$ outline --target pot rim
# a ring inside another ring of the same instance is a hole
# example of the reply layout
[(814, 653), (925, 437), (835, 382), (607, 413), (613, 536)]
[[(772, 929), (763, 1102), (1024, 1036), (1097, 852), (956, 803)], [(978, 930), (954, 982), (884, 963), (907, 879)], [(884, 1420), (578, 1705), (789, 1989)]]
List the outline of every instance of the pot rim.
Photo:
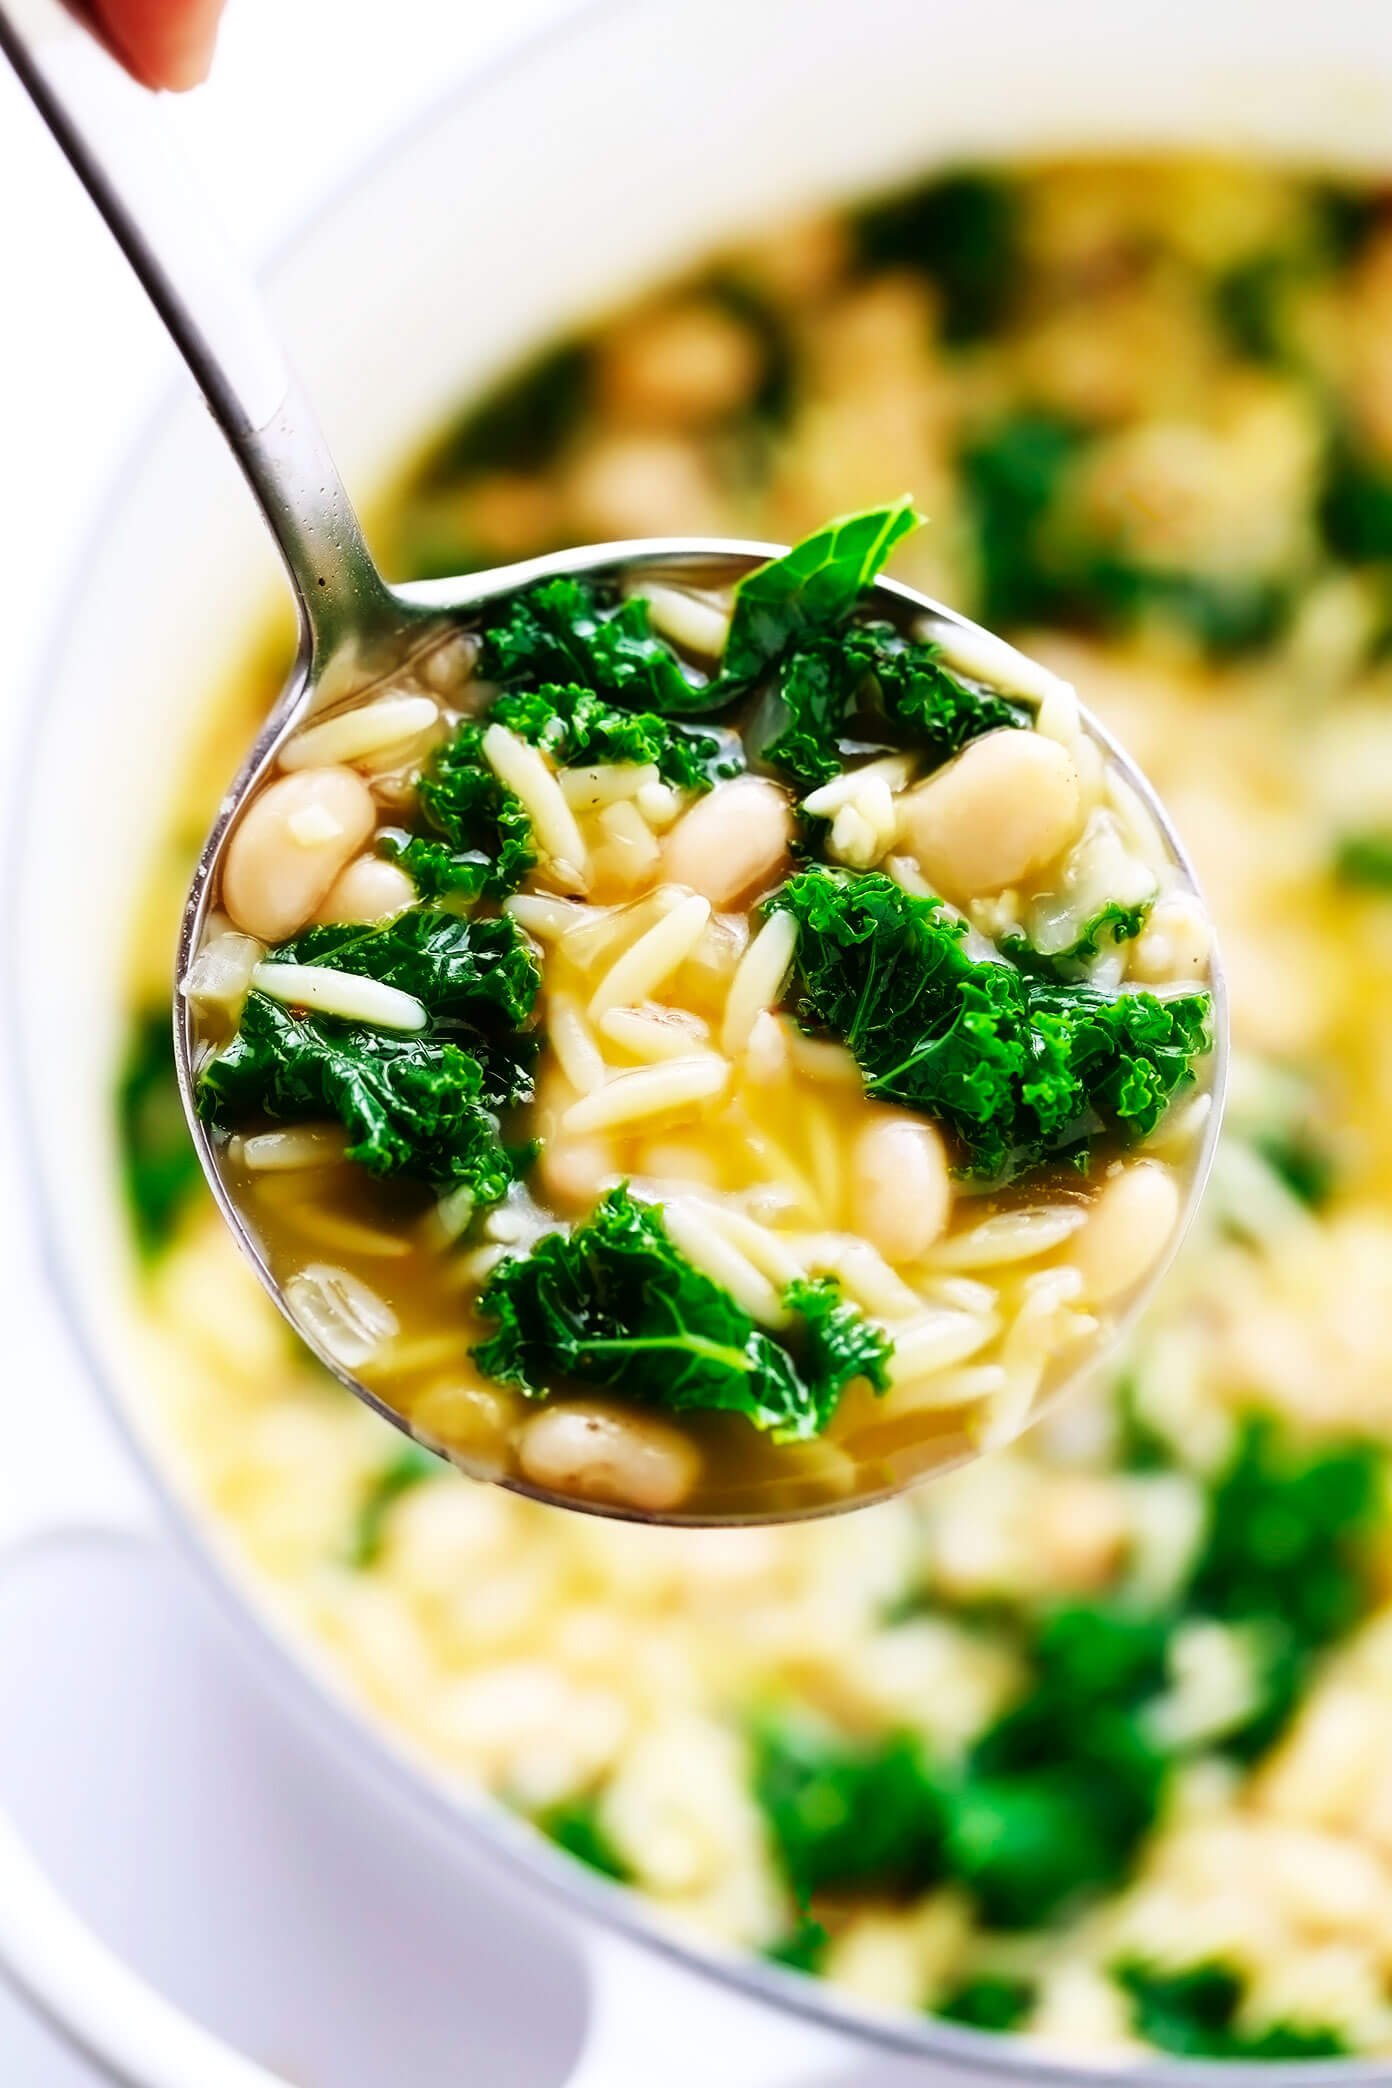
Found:
[[(1346, 2060), (1265, 2063), (1101, 2062), (911, 2013), (861, 2006), (825, 1980), (780, 1967), (747, 1952), (700, 1943), (665, 1923), (636, 1890), (607, 1880), (547, 1844), (541, 1833), (490, 1796), (455, 1787), (355, 1699), (303, 1632), (277, 1618), (271, 1602), (260, 1599), (211, 1512), (198, 1509), (118, 1392), (59, 1243), (65, 1226), (38, 1140), (30, 1069), (35, 1040), (14, 940), (0, 974), (0, 1005), (15, 1043), (5, 1059), (22, 1183), (36, 1217), (35, 1248), (74, 1354), (181, 1555), (189, 1561), (266, 1687), (315, 1741), (436, 1837), (463, 1845), (542, 1893), (562, 1911), (597, 1921), (677, 1965), (779, 2010), (883, 2050), (940, 2059), (985, 2078), (1060, 2087), (1084, 2075), (1097, 2084), (1208, 2083), (1228, 2088), (1273, 2081), (1310, 2088), (1387, 2088), (1392, 2063)], [(389, 132), (261, 257), (257, 273), (275, 274), (290, 266), (322, 227), (370, 185), (411, 139), (434, 129), (564, 39), (584, 37), (593, 22), (640, 10), (645, 0), (569, 0), (559, 15), (524, 32), (430, 97)], [(61, 609), (52, 616), (25, 687), (15, 746), (3, 863), (14, 889), (23, 854), (26, 790), (47, 731), (40, 693), (56, 673), (68, 641)], [(186, 379), (179, 376), (141, 418), (67, 559), (59, 603), (80, 600), (91, 553), (109, 536), (146, 450), (184, 400)]]

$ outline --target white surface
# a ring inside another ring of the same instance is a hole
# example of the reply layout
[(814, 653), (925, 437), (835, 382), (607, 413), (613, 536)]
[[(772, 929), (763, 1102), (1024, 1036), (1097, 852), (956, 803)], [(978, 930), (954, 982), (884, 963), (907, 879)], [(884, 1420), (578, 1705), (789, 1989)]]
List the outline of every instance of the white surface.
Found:
[[(390, 1832), (376, 1812), (356, 1823), (350, 1795), (308, 1781), (305, 1756), (258, 1699), (193, 1591), (156, 1559), (91, 1552), (36, 1557), (0, 1586), (0, 1792), (76, 1904), (174, 1997), (309, 2088), (431, 2087), (465, 2077), (539, 2085), (559, 2077), (578, 2038), (583, 2005), (576, 1961), (538, 1918), (451, 1882), (406, 1826)], [(151, 313), (52, 143), (0, 60), (0, 256), (7, 320), (0, 332), (0, 547), (9, 634), (0, 691), (0, 802), (8, 803), (23, 708), (85, 527), (154, 403), (179, 374)], [(236, 241), (253, 255), (271, 249), (338, 179), (492, 48), (558, 8), (558, 0), (513, 0), (508, 11), (448, 0), (238, 0), (232, 1), (215, 79), (175, 116)], [(116, 1503), (134, 1489), (46, 1299), (25, 1224), (8, 1085), (0, 1095), (0, 1312), (5, 1354), (0, 1529), (20, 1528), (46, 1499)], [(24, 2088), (76, 2088), (94, 2077), (0, 1994), (0, 2081)]]

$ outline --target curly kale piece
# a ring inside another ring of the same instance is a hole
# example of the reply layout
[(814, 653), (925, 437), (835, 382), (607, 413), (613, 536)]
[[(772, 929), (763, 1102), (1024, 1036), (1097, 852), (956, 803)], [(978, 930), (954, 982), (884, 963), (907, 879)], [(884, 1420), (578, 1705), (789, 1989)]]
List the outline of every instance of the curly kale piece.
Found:
[(533, 1397), (544, 1397), (558, 1377), (601, 1386), (640, 1403), (681, 1411), (708, 1409), (739, 1412), (780, 1441), (805, 1440), (824, 1428), (850, 1378), (865, 1373), (882, 1389), (891, 1344), (826, 1284), (793, 1284), (787, 1303), (803, 1318), (800, 1356), (757, 1327), (729, 1293), (686, 1261), (666, 1231), (660, 1208), (637, 1201), (622, 1184), (606, 1196), (583, 1226), (541, 1237), (526, 1256), (507, 1258), (493, 1273), (479, 1301), (480, 1315), (499, 1324), (473, 1354), (484, 1373)]
[(552, 465), (569, 436), (583, 421), (591, 390), (595, 352), (587, 343), (573, 340), (550, 350), (504, 377), (482, 400), (476, 400), (441, 439), (428, 465), (427, 483), (447, 485), (465, 474), (485, 471), (528, 472)]
[(518, 889), (537, 860), (528, 814), (518, 797), (495, 776), (483, 753), (484, 731), (495, 722), (544, 751), (561, 767), (627, 763), (656, 765), (663, 779), (683, 789), (702, 791), (742, 768), (742, 757), (734, 740), (678, 725), (652, 711), (629, 711), (576, 682), (502, 692), (482, 720), (469, 720), (432, 756), (420, 781), (418, 802), (432, 832), (386, 839), (382, 851), (408, 871), (424, 899), (504, 897)]
[[(418, 801), (431, 832), (419, 848), (413, 840), (388, 850), (414, 878), (423, 897), (505, 897), (518, 889), (536, 863), (530, 820), (519, 798), (496, 777), (482, 754), (483, 725), (472, 720), (460, 726), (448, 742), (433, 753), (419, 782)], [(445, 849), (432, 836), (443, 837)]]
[(940, 175), (912, 190), (869, 204), (853, 219), (852, 232), (858, 258), (874, 268), (919, 269), (935, 283), (941, 296), (943, 337), (950, 345), (965, 344), (990, 333), (1003, 320), (1022, 275), (1020, 259), (1020, 197), (1017, 183), (979, 169), (967, 168)]
[(1350, 833), (1340, 838), (1334, 851), (1333, 871), (1339, 881), (1353, 888), (1376, 892), (1392, 892), (1392, 833), (1385, 829), (1368, 829)]
[(680, 788), (705, 792), (717, 780), (739, 773), (743, 763), (737, 742), (675, 723), (653, 711), (636, 711), (615, 705), (581, 684), (549, 684), (530, 691), (503, 692), (490, 709), (489, 722), (500, 724), (547, 753), (561, 767), (587, 767), (612, 763), (653, 764), (664, 780)]
[(1131, 1998), (1134, 2025), (1139, 2034), (1158, 2049), (1186, 2058), (1258, 2061), (1338, 2058), (1352, 2050), (1343, 2031), (1301, 2022), (1275, 2023), (1258, 2032), (1241, 2031), (1236, 2021), (1245, 1990), (1243, 1976), (1219, 1961), (1205, 1961), (1179, 1969), (1164, 1969), (1135, 1960), (1124, 1960), (1113, 1968), (1113, 1976)]
[(530, 1020), (541, 987), (541, 969), (526, 938), (508, 916), (468, 920), (436, 909), (414, 908), (383, 923), (315, 926), (270, 952), (268, 962), (325, 966), (379, 981), (418, 998), (429, 1012), (433, 1036), (458, 1030), (517, 1029)]
[(415, 996), (427, 1009), (427, 1029), (407, 1037), (327, 1016), (302, 1013), (256, 990), (249, 993), (237, 1035), (201, 1072), (198, 1109), (212, 1123), (229, 1128), (256, 1114), (287, 1121), (332, 1117), (349, 1133), (348, 1156), (378, 1175), (405, 1175), (441, 1191), (468, 1188), (478, 1204), (497, 1201), (515, 1179), (522, 1158), (500, 1144), (497, 1109), (530, 1098), (532, 1043), (514, 1032), (531, 1014), (541, 980), (536, 962), (520, 932), (509, 919), (469, 922), (451, 914), (417, 908), (383, 925), (314, 928), (272, 952), (270, 962), (323, 965), (379, 980)]
[(1028, 726), (1031, 715), (1025, 706), (970, 686), (944, 663), (937, 645), (903, 638), (891, 625), (877, 622), (857, 624), (842, 632), (815, 635), (794, 646), (779, 662), (777, 691), (785, 723), (760, 749), (761, 757), (802, 788), (811, 789), (841, 773), (845, 763), (841, 741), (853, 725), (855, 737), (913, 748), (934, 769), (972, 740), (992, 730)]
[[(379, 835), (378, 850), (388, 860), (396, 863), (409, 875), (421, 900), (471, 903), (499, 882), (513, 877), (517, 865), (495, 880), (493, 867), (482, 854), (453, 849), (448, 842), (433, 835)], [(511, 882), (514, 890), (524, 871)]]
[(651, 630), (649, 605), (639, 596), (606, 601), (602, 590), (578, 578), (556, 577), (508, 598), (485, 618), (480, 673), (508, 690), (577, 685), (603, 697), (665, 716), (708, 710), (712, 698), (706, 686), (691, 678), (672, 648)]
[(1122, 1877), (1142, 1837), (1157, 1816), (1168, 1774), (1168, 1758), (1149, 1733), (1143, 1709), (1163, 1687), (1170, 1622), (1101, 1603), (1062, 1607), (1034, 1625), (1029, 1689), (976, 1742), (953, 1794), (946, 1837), (950, 1873), (973, 1892), (987, 1922), (1007, 1929), (1039, 1926), (1072, 1900)]
[(842, 1296), (838, 1282), (830, 1276), (796, 1279), (787, 1289), (783, 1303), (800, 1317), (803, 1329), (801, 1361), (804, 1374), (815, 1387), (826, 1388), (822, 1396), (829, 1399), (828, 1420), (843, 1387), (854, 1379), (863, 1376), (879, 1394), (889, 1389), (888, 1363), (894, 1347), (885, 1330)]
[(186, 1206), (202, 1184), (202, 1169), (186, 1123), (177, 1081), (170, 1010), (166, 1007), (139, 1015), (130, 1034), (117, 1090), (117, 1110), (125, 1197), (141, 1255), (152, 1262), (171, 1244)]
[(978, 1974), (964, 1979), (946, 1992), (929, 2011), (942, 2019), (980, 2030), (1001, 2034), (1018, 2028), (1035, 2006), (1037, 1990), (1031, 1981), (998, 1974)]
[(356, 1570), (367, 1571), (377, 1564), (382, 1552), (388, 1519), (396, 1502), (419, 1485), (441, 1474), (446, 1468), (439, 1458), (414, 1441), (408, 1441), (371, 1481), (357, 1513), (348, 1549), (348, 1564)]
[(441, 1192), (468, 1186), (479, 1204), (497, 1201), (514, 1180), (514, 1163), (499, 1141), (497, 1120), (485, 1094), (484, 1070), (477, 1059), (454, 1044), (402, 1039), (324, 1018), (305, 1017), (255, 991), (248, 997), (238, 1034), (199, 1077), (199, 1109), (211, 1123), (230, 1128), (257, 1113), (285, 1121), (337, 1118), (349, 1133), (348, 1157), (379, 1176), (402, 1175), (421, 1180)]
[(596, 1794), (587, 1793), (564, 1800), (534, 1815), (535, 1825), (555, 1844), (573, 1858), (603, 1876), (620, 1883), (630, 1883), (634, 1876), (631, 1867), (615, 1845), (602, 1823)]
[(1209, 1047), (1210, 998), (1202, 992), (1160, 999), (1146, 992), (1107, 996), (1087, 986), (1037, 982), (1006, 964), (974, 959), (964, 948), (964, 931), (936, 899), (913, 897), (880, 873), (853, 875), (817, 866), (794, 876), (770, 902), (770, 910), (790, 910), (798, 924), (796, 1014), (805, 1025), (829, 1032), (848, 1046), (863, 1070), (869, 1091), (948, 1123), (960, 1141), (963, 1173), (1005, 1181), (1053, 1159), (1085, 1160), (1097, 1138), (1109, 1130), (1137, 1139), (1153, 1131), (1169, 1101), (1192, 1081), (1194, 1060)]
[(828, 1932), (822, 1924), (808, 1915), (802, 1915), (792, 1928), (764, 1947), (761, 1954), (767, 1961), (785, 1968), (811, 1974), (820, 1971), (830, 1939)]
[(768, 1822), (780, 1863), (796, 1901), (805, 1909), (812, 1896), (822, 1890), (871, 1886), (878, 1890), (917, 1890), (937, 1882), (944, 1874), (945, 1780), (931, 1767), (919, 1741), (899, 1734), (858, 1746), (812, 1718), (783, 1716), (760, 1720), (752, 1733), (754, 1790)]
[(1384, 1461), (1370, 1445), (1340, 1441), (1301, 1451), (1283, 1443), (1270, 1420), (1255, 1417), (1245, 1424), (1211, 1495), (1206, 1536), (1194, 1565), (1186, 1599), (1191, 1610), (1243, 1629), (1249, 1642), (1256, 1687), (1248, 1715), (1224, 1739), (1225, 1750), (1247, 1760), (1258, 1756), (1279, 1737), (1303, 1692), (1313, 1663), (1325, 1647), (1346, 1635), (1369, 1611), (1372, 1584), (1372, 1542), (1384, 1506)]
[(1151, 900), (1129, 905), (1111, 900), (1086, 922), (1073, 943), (1049, 953), (1037, 949), (1022, 933), (1001, 938), (999, 950), (1021, 971), (1039, 979), (1056, 982), (1077, 978), (1072, 968), (1097, 958), (1105, 947), (1117, 948), (1122, 942), (1138, 938), (1151, 912)]

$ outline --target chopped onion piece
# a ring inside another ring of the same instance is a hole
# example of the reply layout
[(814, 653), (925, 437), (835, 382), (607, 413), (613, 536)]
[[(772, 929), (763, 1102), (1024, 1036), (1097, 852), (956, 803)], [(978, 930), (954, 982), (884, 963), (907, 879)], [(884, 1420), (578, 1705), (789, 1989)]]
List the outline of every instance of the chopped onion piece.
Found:
[(290, 1317), (310, 1341), (346, 1370), (355, 1371), (367, 1363), (399, 1330), (399, 1321), (390, 1307), (376, 1292), (345, 1268), (324, 1264), (312, 1264), (288, 1278), (283, 1293)]

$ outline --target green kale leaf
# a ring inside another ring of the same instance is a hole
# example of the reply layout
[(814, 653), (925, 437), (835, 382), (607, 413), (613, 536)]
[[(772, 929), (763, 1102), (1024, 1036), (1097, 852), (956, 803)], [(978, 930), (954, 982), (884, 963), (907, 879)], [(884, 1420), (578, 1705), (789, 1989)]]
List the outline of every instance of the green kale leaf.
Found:
[(906, 640), (887, 623), (861, 623), (839, 633), (813, 635), (792, 647), (779, 662), (777, 690), (782, 721), (778, 732), (760, 748), (761, 757), (807, 790), (840, 774), (845, 764), (840, 741), (850, 728), (855, 738), (911, 748), (936, 768), (973, 739), (993, 730), (1029, 724), (1029, 709), (994, 694), (973, 689), (941, 661), (939, 648), (929, 642)]
[(991, 332), (1002, 321), (1021, 276), (1019, 245), (1019, 193), (1016, 184), (991, 173), (968, 169), (939, 176), (907, 193), (873, 203), (860, 212), (853, 225), (856, 252), (863, 263), (876, 268), (917, 268), (933, 279), (942, 297), (941, 328), (944, 340), (954, 345), (974, 341)]
[(711, 1409), (739, 1412), (780, 1441), (808, 1439), (825, 1427), (849, 1379), (864, 1372), (882, 1386), (890, 1343), (824, 1284), (793, 1286), (788, 1303), (805, 1316), (800, 1360), (753, 1321), (724, 1289), (688, 1263), (667, 1235), (660, 1208), (639, 1202), (621, 1185), (606, 1196), (583, 1226), (541, 1237), (526, 1256), (509, 1257), (495, 1269), (479, 1301), (479, 1312), (499, 1326), (473, 1353), (484, 1373), (531, 1396), (544, 1397), (558, 1377), (603, 1386), (635, 1401), (679, 1411)]
[(518, 797), (497, 778), (482, 754), (483, 726), (473, 721), (461, 725), (449, 742), (434, 751), (419, 781), (418, 802), (432, 834), (388, 845), (386, 851), (412, 875), (423, 898), (506, 896), (518, 890), (536, 861), (529, 818)]
[(634, 1874), (625, 1858), (618, 1851), (600, 1819), (597, 1797), (591, 1793), (560, 1802), (535, 1816), (535, 1823), (548, 1838), (573, 1858), (603, 1876), (620, 1883), (630, 1883)]
[(484, 1070), (477, 1059), (454, 1044), (389, 1036), (327, 1018), (305, 1017), (255, 991), (248, 998), (237, 1037), (202, 1070), (198, 1092), (199, 1111), (213, 1124), (228, 1129), (259, 1113), (281, 1121), (337, 1118), (349, 1133), (348, 1157), (381, 1176), (404, 1174), (443, 1192), (467, 1186), (481, 1205), (499, 1200), (515, 1178), (516, 1164), (499, 1142), (497, 1120), (486, 1097)]
[(445, 1470), (440, 1459), (415, 1442), (409, 1440), (372, 1480), (357, 1513), (348, 1549), (348, 1562), (356, 1570), (369, 1570), (380, 1558), (391, 1510), (400, 1497)]
[(1354, 565), (1392, 559), (1392, 471), (1351, 435), (1340, 435), (1331, 444), (1320, 508), (1320, 520), (1325, 542), (1335, 556)]
[(166, 1008), (147, 1012), (138, 1018), (129, 1037), (117, 1091), (118, 1125), (126, 1200), (141, 1255), (153, 1261), (170, 1244), (181, 1216), (202, 1181), (202, 1169), (186, 1123), (176, 1075), (171, 1014)]
[(486, 471), (529, 472), (548, 465), (584, 415), (591, 391), (594, 351), (584, 342), (568, 342), (543, 354), (497, 384), (482, 401), (476, 401), (445, 436), (429, 462), (427, 484), (447, 484), (465, 474)]
[(561, 767), (587, 767), (613, 763), (654, 764), (664, 780), (680, 788), (704, 792), (717, 780), (739, 773), (743, 762), (736, 742), (675, 723), (659, 714), (618, 707), (586, 688), (573, 684), (547, 684), (535, 690), (504, 692), (493, 704), (488, 722), (500, 724), (547, 753)]
[(756, 681), (794, 642), (814, 632), (835, 630), (851, 616), (897, 543), (923, 523), (907, 495), (892, 505), (837, 518), (793, 547), (790, 551), (749, 573), (736, 587), (734, 611), (722, 663), (719, 686), (727, 695)]
[(268, 962), (323, 966), (376, 980), (420, 999), (430, 1015), (432, 1036), (462, 1030), (517, 1029), (530, 1020), (541, 986), (540, 968), (526, 937), (509, 916), (467, 920), (445, 911), (416, 907), (383, 923), (314, 926), (269, 953)]
[(1168, 1622), (1096, 1604), (1070, 1606), (1045, 1616), (1034, 1630), (1032, 1683), (1026, 1694), (977, 1740), (950, 1806), (947, 1848), (949, 1870), (975, 1894), (986, 1921), (1005, 1928), (1038, 1927), (1072, 1899), (1122, 1877), (1135, 1849), (1157, 1814), (1167, 1779), (1167, 1758), (1150, 1742), (1139, 1711), (1164, 1683)]
[(1022, 972), (1033, 977), (1054, 982), (1067, 981), (1077, 976), (1072, 968), (1098, 958), (1104, 945), (1115, 948), (1124, 941), (1135, 939), (1141, 932), (1152, 908), (1149, 900), (1130, 906), (1112, 900), (1087, 921), (1073, 943), (1056, 951), (1041, 952), (1022, 934), (1006, 936), (999, 943), (1001, 953)]
[(754, 1790), (766, 1818), (782, 1868), (797, 1902), (805, 1908), (814, 1894), (826, 1889), (873, 1886), (878, 1890), (916, 1890), (937, 1882), (943, 1871), (944, 1798), (942, 1785), (914, 1738), (897, 1734), (868, 1746), (855, 1746), (812, 1720), (782, 1717), (761, 1721), (752, 1733)]
[(209, 1121), (227, 1128), (258, 1112), (279, 1120), (336, 1117), (349, 1132), (348, 1156), (379, 1175), (405, 1174), (442, 1191), (468, 1187), (480, 1204), (496, 1201), (515, 1178), (523, 1156), (507, 1152), (499, 1142), (497, 1109), (530, 1098), (532, 1044), (512, 1032), (532, 1014), (541, 976), (525, 939), (508, 918), (467, 922), (454, 914), (417, 909), (376, 927), (316, 927), (271, 953), (271, 961), (324, 965), (380, 980), (420, 999), (428, 1014), (427, 1031), (408, 1037), (329, 1017), (301, 1014), (255, 990), (248, 997), (237, 1036), (206, 1065), (199, 1079), (198, 1107)]
[(1225, 1750), (1250, 1759), (1277, 1739), (1297, 1701), (1316, 1656), (1367, 1616), (1374, 1600), (1370, 1547), (1384, 1504), (1384, 1460), (1374, 1447), (1362, 1443), (1326, 1444), (1309, 1451), (1283, 1445), (1269, 1419), (1249, 1418), (1210, 1497), (1206, 1538), (1196, 1559), (1185, 1598), (1189, 1612), (1252, 1628), (1259, 1665), (1257, 1702), (1242, 1726), (1224, 1738)]
[(964, 2026), (995, 2033), (1006, 2033), (1019, 2027), (1032, 2011), (1036, 1998), (1036, 1987), (1028, 1980), (990, 1974), (980, 1974), (964, 1979), (946, 1992), (934, 2005), (930, 2012), (941, 2018)]
[(857, 1377), (865, 1377), (877, 1393), (889, 1390), (888, 1364), (894, 1346), (886, 1331), (841, 1295), (839, 1284), (830, 1276), (795, 1279), (786, 1292), (784, 1302), (802, 1321), (801, 1367), (810, 1384), (821, 1389), (821, 1399), (829, 1398), (828, 1419), (843, 1388)]
[(1333, 2029), (1299, 2023), (1275, 2024), (1257, 2033), (1244, 2033), (1235, 2026), (1244, 1993), (1240, 1975), (1221, 1962), (1207, 1961), (1177, 1970), (1165, 1970), (1130, 1959), (1115, 1966), (1112, 1974), (1131, 1998), (1134, 2025), (1139, 2034), (1158, 2049), (1186, 2058), (1211, 2058), (1229, 2061), (1262, 2061), (1331, 2058), (1347, 2055), (1351, 2049), (1344, 2033)]
[(763, 1948), (761, 1955), (769, 1962), (791, 1969), (808, 1973), (819, 1972), (830, 1939), (826, 1927), (804, 1912), (791, 1929)]
[(1309, 1129), (1281, 1127), (1258, 1131), (1251, 1140), (1255, 1150), (1294, 1196), (1312, 1210), (1323, 1209), (1333, 1195), (1339, 1179), (1339, 1165), (1333, 1153)]
[(760, 368), (752, 394), (727, 423), (753, 451), (756, 465), (760, 449), (769, 450), (768, 438), (782, 430), (791, 418), (795, 402), (798, 368), (795, 337), (787, 316), (752, 279), (730, 269), (723, 269), (704, 280), (703, 293), (746, 328), (758, 347)]
[(1199, 992), (1162, 1000), (1141, 992), (1108, 997), (1083, 985), (1040, 984), (1005, 964), (972, 959), (964, 949), (964, 932), (936, 899), (912, 897), (880, 872), (853, 875), (819, 867), (795, 874), (769, 904), (792, 912), (798, 924), (796, 1014), (807, 1027), (826, 1030), (849, 1047), (863, 1071), (869, 1091), (948, 1123), (960, 1141), (963, 1172), (1005, 1181), (1055, 1157), (1085, 1159), (1098, 1135), (1110, 1128), (1135, 1139), (1153, 1130), (1169, 1100), (1193, 1079), (1193, 1061), (1209, 1047), (1209, 996)]
[(1348, 834), (1340, 840), (1335, 851), (1334, 868), (1337, 879), (1352, 888), (1392, 893), (1392, 831), (1369, 829)]
[(418, 895), (424, 901), (469, 902), (477, 899), (494, 880), (493, 867), (485, 856), (453, 849), (448, 842), (432, 836), (389, 834), (379, 835), (378, 850), (388, 860), (399, 864), (412, 880)]
[(963, 448), (958, 464), (976, 526), (978, 573), (977, 614), (993, 630), (1044, 620), (1061, 614), (1058, 579), (1052, 562), (1054, 533), (1049, 527), (1086, 440), (1075, 423), (1039, 414), (1016, 414), (977, 431)]
[(480, 672), (507, 690), (577, 685), (605, 698), (666, 717), (710, 709), (713, 697), (705, 685), (691, 679), (673, 649), (652, 632), (648, 602), (638, 596), (608, 601), (590, 582), (559, 576), (505, 599), (485, 617)]

